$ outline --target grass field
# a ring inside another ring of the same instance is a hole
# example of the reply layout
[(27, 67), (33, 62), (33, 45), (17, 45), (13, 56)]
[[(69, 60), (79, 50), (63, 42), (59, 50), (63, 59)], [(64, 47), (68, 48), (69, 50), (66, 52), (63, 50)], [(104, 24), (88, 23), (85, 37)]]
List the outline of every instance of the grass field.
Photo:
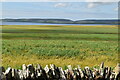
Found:
[(23, 63), (27, 64), (31, 63), (36, 64), (38, 63), (44, 66), (47, 64), (51, 64), (52, 63), (58, 65), (56, 66), (60, 66), (64, 67), (69, 64), (73, 65), (71, 66), (76, 66), (79, 64), (83, 67), (89, 65), (90, 67), (99, 65), (100, 63), (104, 61), (105, 62), (107, 66), (115, 66), (117, 63), (118, 57), (118, 27), (116, 26), (90, 26), (61, 26), (33, 25), (6, 25), (2, 26), (2, 65), (6, 67), (8, 66), (12, 66), (14, 68), (21, 66)]

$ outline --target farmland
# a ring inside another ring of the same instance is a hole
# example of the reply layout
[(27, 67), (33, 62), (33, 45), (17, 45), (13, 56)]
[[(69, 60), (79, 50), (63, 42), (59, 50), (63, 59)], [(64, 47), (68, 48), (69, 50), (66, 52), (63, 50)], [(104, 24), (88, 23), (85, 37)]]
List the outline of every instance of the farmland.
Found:
[(39, 63), (40, 64), (44, 66), (47, 64), (51, 64), (52, 63), (58, 65), (56, 66), (60, 66), (64, 67), (69, 64), (75, 66), (79, 64), (83, 67), (88, 65), (91, 66), (96, 66), (102, 62), (104, 61), (105, 62), (107, 66), (114, 66), (117, 64), (118, 54), (118, 27), (113, 25), (109, 26), (65, 26), (39, 25), (3, 25), (2, 28), (2, 65), (6, 67), (9, 66), (11, 66), (15, 68), (20, 66), (25, 63), (26, 64), (32, 63), (35, 64)]

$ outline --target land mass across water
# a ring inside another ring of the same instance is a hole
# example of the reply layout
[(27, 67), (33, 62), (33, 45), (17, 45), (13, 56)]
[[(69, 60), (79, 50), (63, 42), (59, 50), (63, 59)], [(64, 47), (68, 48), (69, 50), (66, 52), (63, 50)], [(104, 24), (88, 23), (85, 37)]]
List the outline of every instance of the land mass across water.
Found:
[(99, 20), (95, 19), (81, 20), (77, 20), (75, 21), (68, 19), (37, 19), (33, 18), (35, 19), (29, 18), (31, 19), (0, 19), (0, 21), (5, 22), (28, 22), (41, 23), (47, 23), (60, 24), (111, 24), (115, 25), (120, 24), (120, 21), (117, 19), (103, 19)]

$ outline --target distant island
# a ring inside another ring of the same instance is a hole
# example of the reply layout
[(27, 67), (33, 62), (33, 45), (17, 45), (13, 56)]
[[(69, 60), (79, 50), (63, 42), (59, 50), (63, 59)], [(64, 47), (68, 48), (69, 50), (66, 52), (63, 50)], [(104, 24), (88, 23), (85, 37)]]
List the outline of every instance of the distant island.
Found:
[(0, 19), (0, 21), (5, 22), (28, 22), (41, 23), (47, 23), (60, 24), (120, 24), (120, 20), (115, 19), (111, 19), (107, 20), (108, 19), (104, 20), (106, 19), (102, 20), (95, 20), (97, 19), (89, 20), (79, 20), (75, 21), (67, 19)]

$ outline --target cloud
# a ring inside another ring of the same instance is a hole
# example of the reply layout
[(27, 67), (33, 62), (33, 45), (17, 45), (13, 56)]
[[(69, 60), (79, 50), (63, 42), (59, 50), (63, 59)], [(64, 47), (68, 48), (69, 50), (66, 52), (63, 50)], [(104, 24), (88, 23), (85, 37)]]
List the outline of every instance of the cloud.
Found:
[(64, 3), (58, 3), (53, 6), (55, 7), (65, 7), (69, 5), (65, 3)]
[(5, 2), (7, 0), (0, 0), (0, 2)]
[(89, 3), (87, 7), (89, 8), (93, 8), (97, 6), (97, 4), (90, 2), (92, 3)]
[(120, 11), (120, 6), (116, 6), (118, 7), (114, 8), (114, 11)]
[(111, 2), (89, 2), (87, 6), (89, 8), (93, 8), (98, 6), (107, 5), (111, 4)]
[(115, 10), (113, 11), (118, 11), (118, 7), (113, 9)]
[(119, 0), (85, 0), (85, 2), (119, 2)]

